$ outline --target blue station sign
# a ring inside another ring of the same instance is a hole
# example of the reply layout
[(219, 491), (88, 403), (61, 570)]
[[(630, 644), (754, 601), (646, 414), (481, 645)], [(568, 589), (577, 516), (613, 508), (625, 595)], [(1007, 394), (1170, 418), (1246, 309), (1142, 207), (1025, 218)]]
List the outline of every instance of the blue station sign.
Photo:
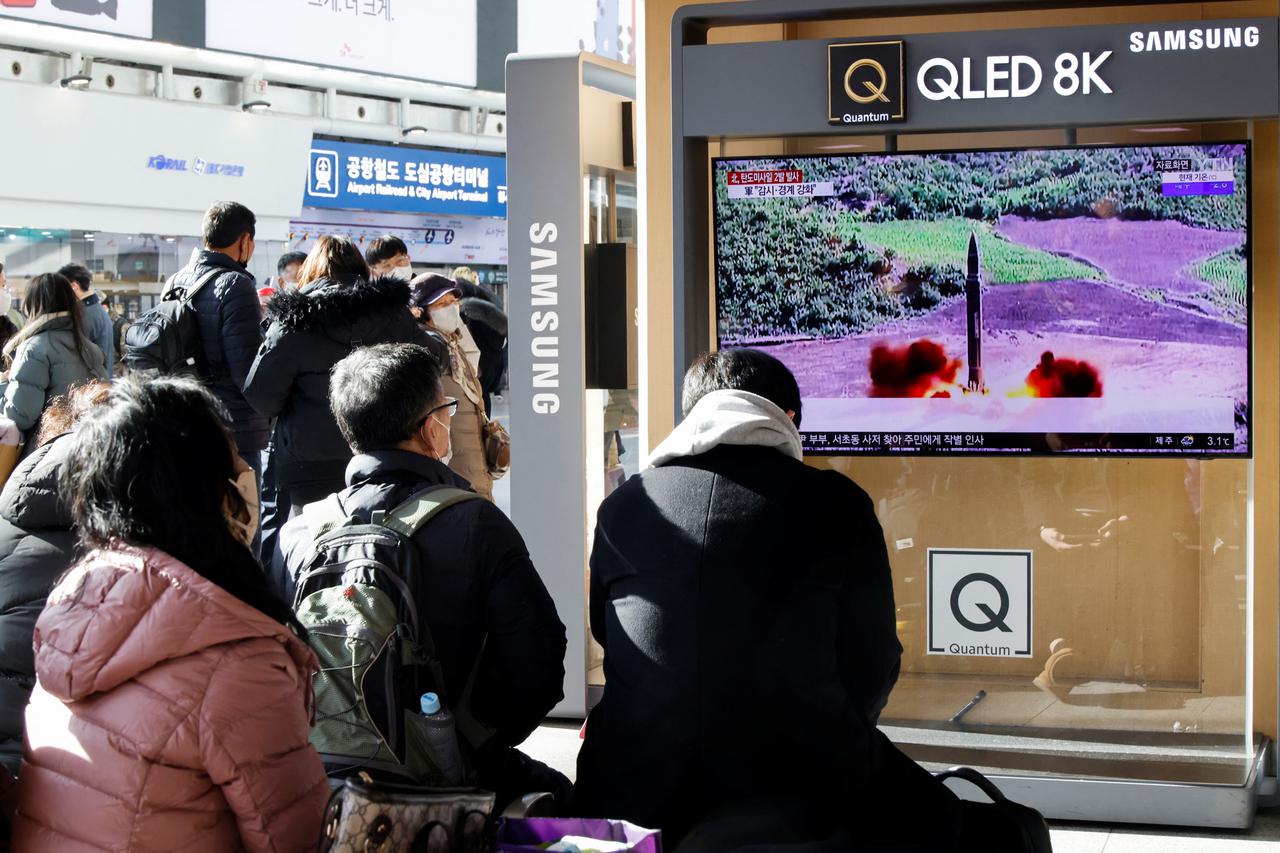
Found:
[(407, 147), (352, 143), (315, 139), (312, 146), (305, 198), (306, 207), (505, 218), (507, 209), (506, 162), (502, 157), (445, 152)]

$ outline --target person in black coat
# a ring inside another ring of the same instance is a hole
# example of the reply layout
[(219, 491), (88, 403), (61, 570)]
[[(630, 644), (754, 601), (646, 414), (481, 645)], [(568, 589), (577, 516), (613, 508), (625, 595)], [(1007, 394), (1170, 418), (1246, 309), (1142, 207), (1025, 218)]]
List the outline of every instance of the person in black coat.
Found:
[[(836, 839), (829, 850), (849, 845), (837, 821), (893, 774), (929, 787), (933, 780), (879, 737), (874, 727), (898, 675), (900, 655), (891, 576), (883, 534), (868, 494), (840, 473), (805, 466), (798, 427), (802, 405), (795, 379), (781, 363), (762, 353), (739, 349), (701, 357), (685, 378), (683, 423), (655, 451), (650, 468), (623, 484), (600, 506), (590, 565), (591, 633), (605, 649), (603, 698), (588, 717), (575, 791), (575, 811), (661, 828), (671, 849), (701, 822), (725, 810), (749, 819), (756, 844)], [(931, 791), (943, 811), (956, 811), (944, 792)], [(858, 838), (871, 837), (875, 830), (858, 828)]]
[(246, 397), (259, 413), (276, 418), (271, 466), (279, 489), (288, 495), (294, 512), (344, 487), (344, 473), (352, 454), (340, 432), (329, 405), (329, 378), (331, 367), (357, 347), (386, 342), (417, 342), (433, 347), (438, 359), (447, 358), (445, 343), (417, 325), (408, 307), (409, 289), (405, 282), (387, 278), (368, 280), (368, 267), (355, 245), (347, 238), (325, 236), (317, 241), (299, 275), (299, 289), (278, 292), (268, 304), (268, 333), (250, 371), (245, 388)]
[(265, 448), (270, 432), (270, 419), (253, 408), (243, 391), (255, 356), (262, 341), (261, 316), (255, 281), (246, 266), (254, 254), (256, 221), (253, 212), (236, 202), (219, 202), (206, 211), (203, 226), (205, 248), (195, 250), (188, 265), (171, 278), (166, 289), (176, 286), (192, 287), (208, 275), (214, 276), (194, 295), (191, 303), (198, 316), (200, 340), (203, 353), (202, 379), (221, 401), (231, 418), (233, 433), (240, 456), (260, 475), (260, 452)]
[(55, 581), (69, 568), (77, 556), (76, 537), (69, 508), (59, 498), (59, 478), (75, 444), (70, 431), (83, 414), (106, 398), (111, 386), (104, 382), (92, 382), (54, 400), (43, 415), (35, 450), (17, 466), (0, 493), (0, 762), (16, 775), (21, 761), (25, 711), (34, 683), (33, 630)]
[(464, 322), (480, 352), (478, 377), (483, 391), (486, 414), (492, 417), (492, 395), (501, 391), (508, 364), (508, 319), (497, 296), (478, 283), (474, 272), (465, 266), (454, 269), (453, 278), (461, 292), (460, 311)]
[[(424, 568), (423, 599), (417, 604), (430, 629), (444, 674), (444, 694), (455, 703), (474, 672), (471, 714), (491, 735), (482, 743), (464, 741), (478, 770), (480, 786), (497, 791), (502, 802), (532, 791), (549, 791), (566, 800), (570, 784), (564, 776), (515, 750), (562, 698), (566, 631), (520, 535), (506, 515), (487, 501), (472, 500), (445, 509), (413, 536)], [(439, 486), (468, 489), (467, 483), (438, 460), (448, 452), (451, 403), (444, 398), (433, 353), (418, 345), (388, 344), (360, 349), (338, 363), (333, 372), (330, 397), (337, 421), (355, 453), (346, 470), (347, 487), (336, 494), (345, 514), (368, 520), (376, 510), (389, 511), (422, 491)], [(280, 593), (292, 601), (294, 580), (308, 561), (313, 540), (305, 515), (288, 521), (280, 535), (288, 574)]]

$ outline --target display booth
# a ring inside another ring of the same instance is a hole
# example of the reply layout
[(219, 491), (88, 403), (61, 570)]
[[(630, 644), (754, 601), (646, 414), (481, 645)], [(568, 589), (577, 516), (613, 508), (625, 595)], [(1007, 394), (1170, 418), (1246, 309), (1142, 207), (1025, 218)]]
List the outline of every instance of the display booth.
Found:
[[(634, 220), (619, 216), (632, 166), (632, 86), (625, 70), (589, 56), (515, 57), (508, 61), (512, 432), (520, 468), (513, 482), (513, 515), (570, 631), (563, 716), (583, 714), (599, 681), (586, 618), (587, 561), (596, 506), (676, 422), (683, 371), (698, 353), (718, 347), (754, 346), (781, 358), (801, 382), (806, 462), (851, 476), (873, 496), (893, 571), (903, 670), (879, 724), (909, 754), (929, 766), (971, 764), (1053, 819), (1247, 827), (1258, 804), (1276, 801), (1278, 459), (1280, 204), (1280, 63), (1276, 2), (1160, 4), (755, 0), (705, 5), (656, 0), (647, 5), (640, 132), (647, 230), (640, 246), (639, 313), (632, 313)], [(639, 359), (629, 346), (639, 317)]]
[(586, 629), (586, 568), (596, 507), (610, 491), (639, 469), (636, 253), (637, 220), (634, 145), (635, 69), (592, 54), (510, 56), (507, 63), (509, 224), (509, 405), (515, 469), (511, 481), (511, 515), (568, 628), (564, 699), (554, 713), (581, 719), (601, 682), (602, 655)]
[(1010, 793), (1055, 818), (1242, 827), (1275, 791), (1270, 739), (1276, 733), (1276, 552), (1277, 86), (1276, 3), (1169, 5), (763, 0), (709, 5), (656, 4), (648, 16), (651, 67), (646, 93), (649, 127), (649, 350), (674, 353), (648, 361), (650, 439), (665, 432), (685, 367), (700, 352), (720, 346), (756, 346), (788, 363), (801, 384), (807, 462), (850, 475), (874, 497), (893, 568), (903, 671), (880, 726), (916, 760), (982, 767)]

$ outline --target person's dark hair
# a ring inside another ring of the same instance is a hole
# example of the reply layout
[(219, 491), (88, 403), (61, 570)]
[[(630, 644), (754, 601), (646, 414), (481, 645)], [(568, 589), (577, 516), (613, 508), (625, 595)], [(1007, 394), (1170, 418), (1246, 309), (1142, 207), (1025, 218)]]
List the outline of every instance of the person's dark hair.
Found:
[(70, 461), (61, 474), (60, 484), (85, 550), (126, 544), (157, 548), (185, 564), (238, 599), (306, 636), (290, 609), (269, 588), (264, 571), (248, 548), (231, 533), (225, 511), (244, 505), (234, 487), (236, 451), (228, 429), (226, 414), (216, 397), (196, 381), (178, 377), (139, 378), (132, 376), (115, 381), (106, 401), (85, 414), (77, 426)]
[(79, 285), (81, 289), (86, 290), (91, 289), (92, 283), (92, 274), (86, 267), (81, 264), (75, 263), (70, 263), (65, 265), (58, 270), (59, 274), (65, 277), (74, 284)]
[(11, 320), (7, 314), (0, 314), (0, 351), (19, 330), (18, 326)]
[(289, 266), (297, 264), (300, 265), (306, 261), (307, 257), (305, 253), (299, 251), (284, 253), (277, 262), (277, 274), (282, 275)]
[(371, 241), (365, 252), (365, 259), (369, 267), (373, 267), (401, 254), (409, 255), (408, 248), (402, 239), (391, 235), (379, 236)]
[(347, 237), (326, 235), (319, 237), (299, 271), (297, 281), (300, 288), (322, 278), (335, 279), (352, 276), (368, 279), (370, 271), (354, 242)]
[(756, 394), (769, 400), (784, 411), (794, 411), (794, 422), (799, 428), (802, 413), (800, 392), (794, 375), (781, 361), (760, 351), (751, 349), (731, 349), (699, 355), (685, 374), (682, 395), (682, 412), (686, 417), (702, 397), (717, 390), (740, 390)]
[(203, 239), (207, 248), (216, 250), (233, 246), (245, 233), (254, 238), (256, 232), (256, 217), (248, 208), (238, 202), (218, 202), (211, 206), (206, 213), (203, 220)]
[(67, 277), (57, 273), (39, 274), (28, 283), (21, 311), (29, 320), (35, 321), (42, 315), (64, 312), (69, 315), (78, 355), (86, 369), (92, 371), (93, 363), (89, 349), (90, 343), (85, 332), (84, 308)]
[(35, 445), (39, 447), (68, 432), (90, 411), (108, 401), (112, 386), (110, 382), (102, 380), (91, 380), (73, 387), (65, 394), (54, 397), (42, 413), (39, 421)]
[(329, 394), (331, 407), (343, 436), (353, 451), (359, 453), (392, 448), (411, 437), (421, 426), (429, 409), (441, 402), (443, 392), (436, 360), (427, 348), (414, 344), (380, 344), (356, 350), (336, 364), (331, 375)]

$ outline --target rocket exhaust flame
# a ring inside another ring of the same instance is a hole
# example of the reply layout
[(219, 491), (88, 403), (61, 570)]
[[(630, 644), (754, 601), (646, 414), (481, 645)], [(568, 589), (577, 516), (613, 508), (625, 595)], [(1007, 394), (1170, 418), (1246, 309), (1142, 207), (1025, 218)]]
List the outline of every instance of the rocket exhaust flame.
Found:
[(922, 338), (902, 348), (880, 343), (873, 347), (870, 356), (869, 370), (872, 383), (871, 396), (879, 398), (896, 397), (950, 397), (954, 391), (958, 395), (962, 390), (955, 384), (961, 365), (960, 360), (949, 358), (941, 344)]
[(1085, 361), (1070, 359), (1057, 359), (1052, 352), (1046, 351), (1041, 357), (1039, 364), (1028, 374), (1024, 391), (1020, 396), (1047, 398), (1094, 398), (1103, 396), (1103, 385), (1097, 368)]

